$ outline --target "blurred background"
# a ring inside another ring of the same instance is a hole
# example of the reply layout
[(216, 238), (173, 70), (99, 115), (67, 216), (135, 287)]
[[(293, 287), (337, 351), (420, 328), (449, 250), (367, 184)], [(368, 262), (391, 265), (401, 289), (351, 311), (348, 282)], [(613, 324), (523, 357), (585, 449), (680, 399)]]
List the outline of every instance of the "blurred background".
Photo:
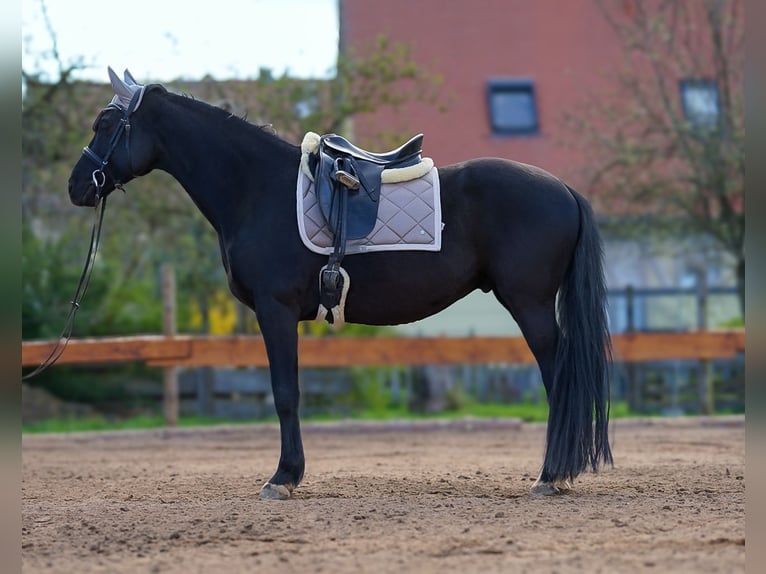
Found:
[[(566, 181), (594, 204), (605, 243), (612, 334), (710, 332), (744, 328), (744, 0), (386, 0), (217, 1), (215, 13), (173, 2), (131, 2), (131, 10), (87, 1), (22, 0), (22, 118), (23, 340), (53, 339), (59, 336), (86, 255), (93, 212), (72, 207), (67, 196), (67, 179), (99, 110), (112, 98), (105, 67), (128, 68), (141, 83), (155, 82), (227, 109), (258, 124), (271, 124), (280, 136), (298, 145), (306, 131), (340, 133), (366, 148), (384, 152), (420, 131), (425, 134), (424, 151), (438, 166), (480, 156), (499, 156), (540, 166)], [(215, 234), (177, 183), (162, 172), (131, 182), (125, 194), (114, 194), (91, 284), (75, 325), (75, 338), (163, 333), (162, 269), (175, 277), (176, 332), (209, 336), (258, 334), (257, 318), (229, 295)], [(309, 417), (508, 416), (546, 420), (544, 390), (535, 364), (464, 364), (301, 369), (303, 412)], [(163, 369), (140, 363), (95, 364), (61, 364), (23, 385), (23, 426), (27, 431), (162, 424)], [(700, 359), (627, 360), (616, 355), (612, 412), (621, 415), (670, 415), (744, 412), (744, 353), (709, 352)], [(224, 365), (177, 369), (181, 424), (274, 420), (267, 369)], [(475, 292), (437, 316), (412, 324), (383, 328), (349, 325), (337, 333), (320, 323), (301, 324), (304, 336), (417, 337), (520, 336), (517, 326), (491, 295)]]

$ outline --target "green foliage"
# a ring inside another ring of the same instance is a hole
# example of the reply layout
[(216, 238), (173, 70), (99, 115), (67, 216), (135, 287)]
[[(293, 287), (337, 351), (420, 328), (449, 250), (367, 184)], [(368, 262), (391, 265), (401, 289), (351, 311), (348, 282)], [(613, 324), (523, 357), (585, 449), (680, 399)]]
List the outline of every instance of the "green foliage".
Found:
[(353, 379), (350, 406), (354, 409), (370, 410), (374, 412), (382, 411), (391, 406), (391, 393), (380, 383), (381, 377), (385, 371), (380, 369), (360, 367), (352, 368), (352, 375)]
[(161, 371), (138, 363), (131, 364), (92, 366), (58, 365), (53, 369), (46, 371), (26, 382), (30, 386), (43, 388), (52, 395), (63, 401), (91, 407), (105, 414), (123, 417), (150, 407), (157, 408), (154, 399), (146, 398), (131, 392), (130, 383), (134, 381), (140, 381), (144, 384), (155, 384), (159, 389), (161, 384)]
[(344, 324), (340, 329), (335, 328), (330, 324), (325, 321), (306, 321), (301, 324), (301, 333), (304, 335), (328, 337), (340, 336), (345, 337), (373, 337), (377, 336), (386, 337), (390, 337), (397, 336), (397, 331), (390, 327), (348, 323)]
[[(56, 332), (55, 321), (50, 320), (54, 316), (62, 326), (70, 305), (64, 297), (73, 295), (78, 279), (77, 268), (68, 258), (63, 249), (61, 241), (45, 241), (35, 236), (27, 225), (22, 225), (22, 335), (23, 339), (46, 338), (58, 336), (60, 329)], [(91, 289), (97, 293), (103, 290), (97, 279)], [(71, 285), (70, 293), (65, 295), (59, 292), (66, 285)]]
[[(327, 79), (299, 79), (284, 75), (276, 77), (267, 69), (261, 69), (258, 78), (252, 81), (215, 82), (206, 78), (199, 82), (178, 81), (168, 84), (171, 89), (192, 94), (209, 102), (226, 108), (236, 115), (246, 117), (253, 123), (271, 125), (281, 137), (296, 144), (300, 143), (305, 133), (309, 131), (320, 133), (348, 133), (349, 121), (360, 115), (385, 109), (397, 111), (407, 103), (419, 102), (445, 112), (446, 106), (441, 90), (442, 78), (417, 64), (407, 43), (389, 41), (385, 36), (378, 36), (357, 50), (339, 54), (334, 76)], [(388, 145), (392, 139), (398, 142), (407, 134), (393, 133), (388, 126), (366, 139), (354, 138), (362, 146)]]
[[(82, 237), (75, 239), (72, 232), (67, 231), (60, 237), (40, 237), (33, 233), (25, 221), (22, 227), (22, 339), (58, 338), (71, 307), (70, 302), (77, 288), (89, 246), (81, 243)], [(142, 277), (135, 281), (125, 281), (123, 276), (125, 269), (114, 259), (97, 256), (85, 296), (76, 316), (74, 335), (119, 335), (144, 332), (158, 332), (161, 328), (161, 304), (156, 295), (156, 282), (150, 277)]]

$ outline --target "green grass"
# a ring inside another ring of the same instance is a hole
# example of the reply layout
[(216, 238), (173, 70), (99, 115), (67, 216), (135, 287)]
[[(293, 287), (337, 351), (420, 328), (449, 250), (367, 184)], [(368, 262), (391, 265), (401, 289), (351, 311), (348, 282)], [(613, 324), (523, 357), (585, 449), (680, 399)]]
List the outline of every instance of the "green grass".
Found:
[[(54, 419), (22, 425), (22, 433), (54, 433), (111, 430), (131, 430), (161, 428), (165, 426), (164, 418), (159, 416), (140, 415), (121, 419), (112, 419), (100, 416), (81, 418)], [(223, 424), (249, 423), (254, 421), (238, 420), (224, 420), (211, 417), (192, 416), (179, 418), (178, 427), (212, 426)]]
[[(490, 404), (472, 403), (453, 410), (435, 413), (414, 413), (407, 410), (405, 406), (354, 411), (346, 415), (319, 414), (303, 416), (301, 420), (317, 422), (323, 421), (356, 420), (382, 421), (399, 419), (412, 420), (424, 420), (428, 419), (445, 420), (461, 419), (466, 417), (489, 418), (517, 418), (527, 422), (543, 422), (547, 420), (547, 405), (534, 403)], [(109, 419), (101, 416), (84, 418), (57, 419), (22, 425), (22, 433), (52, 433), (115, 430), (151, 429), (164, 427), (164, 419), (161, 415), (154, 416), (142, 415), (121, 419)], [(238, 424), (269, 423), (276, 422), (276, 417), (255, 420), (247, 419), (225, 419), (197, 416), (187, 416), (179, 419), (178, 427), (191, 427)], [(630, 416), (626, 403), (613, 403), (610, 415), (614, 418)]]

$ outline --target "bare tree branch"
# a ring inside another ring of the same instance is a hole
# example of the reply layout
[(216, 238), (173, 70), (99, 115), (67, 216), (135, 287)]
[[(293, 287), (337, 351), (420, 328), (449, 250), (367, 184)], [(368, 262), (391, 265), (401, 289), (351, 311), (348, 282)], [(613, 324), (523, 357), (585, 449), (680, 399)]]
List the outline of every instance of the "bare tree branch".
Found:
[[(608, 210), (629, 215), (647, 214), (683, 217), (694, 232), (709, 235), (734, 258), (738, 276), (744, 269), (744, 21), (743, 0), (631, 0), (627, 11), (625, 2), (614, 0), (594, 0), (608, 26), (618, 39), (624, 58), (624, 69), (611, 75), (613, 94), (595, 94), (564, 119), (575, 137), (585, 139), (601, 160), (590, 169), (590, 178), (597, 200)], [(682, 102), (681, 80), (712, 83), (717, 92), (717, 109), (708, 110), (713, 116), (709, 124), (687, 114)], [(646, 218), (639, 217), (635, 219), (645, 225)]]

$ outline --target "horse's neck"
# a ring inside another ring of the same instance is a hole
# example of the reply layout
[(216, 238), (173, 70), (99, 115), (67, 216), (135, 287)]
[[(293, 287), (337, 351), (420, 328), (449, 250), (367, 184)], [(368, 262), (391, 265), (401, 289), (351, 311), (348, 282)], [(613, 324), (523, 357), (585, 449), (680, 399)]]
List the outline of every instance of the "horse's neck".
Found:
[(252, 144), (237, 144), (243, 140), (241, 133), (231, 138), (220, 125), (211, 124), (210, 114), (196, 111), (192, 107), (177, 112), (177, 116), (164, 115), (156, 127), (161, 145), (156, 167), (170, 174), (180, 183), (206, 218), (220, 233), (232, 218), (241, 219), (243, 210), (251, 210), (256, 214), (261, 188), (258, 176), (268, 172), (269, 163), (275, 161), (274, 155), (279, 153), (278, 146), (268, 146), (268, 140), (261, 134), (253, 133)]

